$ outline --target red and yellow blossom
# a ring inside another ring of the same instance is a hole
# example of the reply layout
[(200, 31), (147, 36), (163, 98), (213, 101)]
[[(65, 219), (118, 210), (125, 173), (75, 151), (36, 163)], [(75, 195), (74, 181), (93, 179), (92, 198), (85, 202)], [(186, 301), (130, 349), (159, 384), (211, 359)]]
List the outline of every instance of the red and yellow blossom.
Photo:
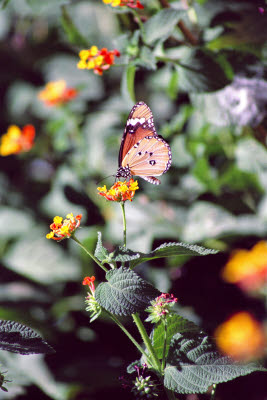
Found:
[(75, 88), (69, 87), (67, 87), (67, 83), (63, 80), (57, 80), (59, 81), (54, 81), (48, 82), (43, 90), (39, 92), (38, 97), (41, 101), (42, 101), (48, 106), (53, 106), (60, 105), (64, 103), (66, 103), (73, 99), (77, 96), (78, 92)]
[(266, 335), (263, 327), (250, 313), (242, 311), (234, 315), (218, 327), (215, 332), (215, 338), (218, 348), (224, 353), (237, 361), (245, 362), (254, 358), (258, 358), (263, 355), (266, 342)]
[(260, 241), (250, 250), (239, 250), (235, 251), (230, 259), (223, 269), (222, 274), (223, 279), (228, 282), (237, 284), (244, 290), (250, 291), (251, 290), (256, 290), (267, 284), (267, 241)]
[(97, 188), (99, 192), (98, 194), (108, 199), (106, 200), (119, 202), (128, 200), (132, 201), (133, 198), (135, 194), (135, 191), (139, 189), (138, 185), (138, 181), (134, 181), (133, 179), (128, 180), (130, 181), (125, 181), (123, 182), (119, 181), (114, 184), (109, 190), (107, 190), (106, 185)]
[(35, 134), (35, 129), (33, 125), (27, 125), (20, 129), (17, 125), (12, 125), (8, 127), (7, 132), (1, 137), (0, 148), (0, 156), (7, 156), (13, 154), (30, 151), (29, 150), (33, 147)]
[(114, 64), (114, 58), (120, 56), (120, 52), (115, 49), (109, 52), (105, 47), (99, 50), (97, 46), (92, 46), (89, 50), (81, 50), (79, 54), (80, 60), (76, 66), (80, 69), (93, 69), (95, 74), (102, 75), (104, 70), (110, 69), (110, 66)]
[(117, 6), (123, 7), (121, 6), (126, 6), (130, 8), (135, 8), (144, 9), (144, 6), (137, 0), (104, 0), (102, 1), (106, 4), (110, 4), (113, 7), (119, 7)]
[(62, 240), (66, 238), (70, 238), (74, 233), (77, 228), (79, 227), (82, 216), (83, 215), (77, 215), (75, 218), (72, 213), (71, 213), (66, 216), (66, 219), (63, 220), (63, 218), (58, 216), (54, 217), (53, 223), (50, 226), (51, 231), (46, 236), (47, 239), (52, 239), (58, 241)]
[(86, 298), (86, 302), (87, 306), (86, 309), (90, 314), (90, 322), (94, 321), (101, 313), (102, 309), (98, 302), (96, 301), (95, 296), (95, 284), (94, 286), (95, 277), (93, 276), (91, 277), (85, 277), (83, 281), (83, 285), (87, 285), (89, 286), (90, 294), (89, 292)]

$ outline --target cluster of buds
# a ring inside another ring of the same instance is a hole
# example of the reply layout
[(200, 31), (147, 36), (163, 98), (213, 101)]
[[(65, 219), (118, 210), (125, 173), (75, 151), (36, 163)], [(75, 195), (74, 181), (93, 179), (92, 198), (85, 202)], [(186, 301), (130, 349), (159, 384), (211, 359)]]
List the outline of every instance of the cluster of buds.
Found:
[(137, 375), (136, 379), (133, 382), (123, 377), (120, 378), (123, 388), (127, 389), (128, 387), (131, 391), (137, 399), (151, 399), (159, 396), (159, 392), (158, 387), (159, 385), (153, 380), (152, 380), (151, 376), (144, 376), (147, 372), (147, 365), (142, 363), (142, 367), (135, 365), (134, 367), (136, 371)]
[(50, 226), (51, 231), (46, 236), (47, 239), (52, 239), (58, 241), (60, 241), (66, 238), (70, 238), (74, 233), (79, 226), (81, 221), (82, 215), (77, 215), (75, 218), (72, 213), (70, 213), (65, 217), (67, 218), (63, 220), (63, 218), (58, 216), (54, 217), (53, 222)]
[(35, 129), (33, 125), (26, 125), (21, 129), (15, 125), (10, 125), (6, 133), (1, 137), (0, 150), (0, 155), (3, 156), (8, 156), (8, 155), (20, 153), (28, 151), (31, 149), (34, 143)]
[(173, 294), (163, 293), (161, 295), (151, 302), (151, 306), (150, 306), (145, 310), (150, 314), (146, 321), (156, 323), (165, 317), (172, 312), (171, 307), (173, 307), (175, 303), (177, 303), (178, 299), (173, 296)]
[(90, 322), (93, 322), (101, 313), (102, 309), (98, 302), (96, 301), (95, 296), (95, 284), (94, 286), (95, 277), (94, 276), (90, 277), (85, 277), (83, 281), (83, 285), (88, 285), (90, 293), (89, 292), (86, 298), (86, 302), (87, 306), (86, 309), (90, 314)]
[(127, 200), (133, 201), (132, 200), (135, 194), (135, 191), (139, 189), (138, 185), (138, 181), (133, 181), (135, 180), (131, 179), (128, 181), (122, 182), (120, 181), (116, 182), (108, 191), (105, 184), (103, 187), (98, 187), (99, 194), (98, 192), (98, 194), (104, 197), (109, 201), (124, 202)]
[(76, 97), (78, 93), (76, 89), (71, 87), (67, 87), (67, 83), (63, 80), (60, 80), (56, 81), (48, 82), (43, 90), (39, 92), (38, 97), (41, 101), (42, 101), (48, 106), (54, 106), (61, 105), (68, 102)]
[(115, 7), (121, 6), (120, 7), (126, 6), (130, 8), (133, 8), (144, 9), (144, 6), (138, 1), (140, 0), (104, 0), (102, 1), (106, 4), (112, 5), (110, 6)]
[(80, 69), (93, 69), (95, 74), (102, 75), (104, 70), (110, 69), (110, 66), (114, 64), (114, 58), (120, 56), (120, 52), (115, 49), (109, 52), (105, 47), (99, 50), (97, 46), (92, 46), (89, 50), (81, 50), (79, 54), (80, 60), (76, 66)]

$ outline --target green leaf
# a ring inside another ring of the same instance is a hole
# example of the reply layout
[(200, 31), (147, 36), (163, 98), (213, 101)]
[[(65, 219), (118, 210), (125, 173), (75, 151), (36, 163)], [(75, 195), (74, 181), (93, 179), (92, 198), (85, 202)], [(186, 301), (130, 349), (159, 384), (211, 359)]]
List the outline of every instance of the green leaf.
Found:
[(99, 261), (104, 262), (108, 262), (108, 261), (110, 257), (108, 252), (106, 248), (103, 246), (102, 241), (102, 236), (101, 232), (98, 232), (98, 240), (96, 246), (94, 255)]
[(253, 173), (259, 173), (264, 170), (267, 171), (267, 151), (262, 144), (251, 138), (252, 139), (244, 139), (239, 141), (235, 153), (239, 169), (245, 171)]
[(61, 19), (61, 23), (70, 43), (83, 47), (88, 48), (88, 40), (80, 33), (75, 25), (72, 20), (67, 10), (66, 6), (62, 5), (61, 8), (62, 14)]
[(172, 243), (165, 243), (161, 245), (150, 253), (144, 254), (146, 253), (139, 253), (140, 257), (137, 258), (130, 261), (130, 267), (133, 268), (137, 265), (144, 262), (154, 259), (160, 258), (180, 255), (203, 256), (211, 254), (215, 254), (218, 252), (217, 250), (205, 248), (197, 245), (193, 245), (185, 243), (179, 242), (181, 243), (170, 242)]
[(124, 70), (122, 75), (121, 84), (121, 92), (124, 99), (127, 103), (131, 104), (136, 102), (135, 98), (134, 83), (135, 78), (136, 66), (132, 64), (129, 64)]
[(202, 157), (203, 158), (198, 158), (198, 159), (195, 164), (192, 172), (195, 177), (203, 184), (205, 185), (207, 190), (212, 192), (218, 195), (219, 193), (219, 186), (217, 176), (211, 173), (216, 171), (212, 170), (209, 164), (207, 159)]
[(140, 258), (140, 254), (137, 252), (131, 250), (121, 246), (117, 248), (112, 255), (112, 260), (116, 261), (117, 262), (128, 262)]
[(25, 355), (32, 354), (45, 354), (54, 353), (54, 350), (35, 332), (30, 328), (26, 326), (13, 321), (8, 321), (0, 320), (0, 349), (8, 351)]
[(143, 30), (142, 34), (144, 42), (149, 45), (153, 44), (157, 40), (164, 40), (168, 38), (172, 34), (174, 29), (178, 22), (186, 13), (185, 11), (170, 9), (165, 9), (160, 11), (148, 20), (143, 26)]
[[(194, 331), (199, 332), (199, 327), (192, 322), (187, 320), (184, 318), (176, 314), (172, 314), (167, 317), (167, 338), (166, 342), (167, 344), (166, 350), (166, 354), (168, 354), (170, 343), (173, 336), (177, 333), (193, 332)], [(159, 322), (161, 323), (157, 324), (152, 333), (153, 346), (157, 356), (162, 359), (163, 355), (164, 335), (164, 322)]]
[(155, 57), (153, 53), (148, 47), (144, 46), (143, 46), (140, 52), (139, 59), (138, 57), (135, 61), (135, 64), (144, 68), (151, 70), (156, 70), (156, 61)]
[(98, 286), (95, 293), (95, 297), (98, 303), (105, 309), (111, 313), (117, 315), (122, 315), (126, 316), (138, 312), (143, 311), (150, 303), (154, 299), (158, 296), (160, 292), (147, 282), (142, 279), (136, 273), (126, 268), (122, 267), (119, 269), (109, 271), (106, 275), (108, 282), (102, 283)]
[(200, 334), (186, 332), (182, 334), (180, 333), (174, 335), (170, 345), (164, 377), (164, 386), (178, 393), (203, 393), (207, 391), (210, 385), (228, 381), (233, 379), (239, 376), (243, 376), (251, 373), (255, 371), (266, 371), (263, 367), (255, 363), (252, 363), (243, 365), (235, 363), (229, 358), (218, 353), (213, 342), (205, 334), (199, 333)]
[(179, 86), (183, 91), (191, 93), (212, 92), (220, 89), (229, 84), (229, 80), (227, 78), (223, 68), (218, 64), (210, 54), (199, 49), (192, 51), (189, 56), (181, 61), (176, 67), (179, 75)]

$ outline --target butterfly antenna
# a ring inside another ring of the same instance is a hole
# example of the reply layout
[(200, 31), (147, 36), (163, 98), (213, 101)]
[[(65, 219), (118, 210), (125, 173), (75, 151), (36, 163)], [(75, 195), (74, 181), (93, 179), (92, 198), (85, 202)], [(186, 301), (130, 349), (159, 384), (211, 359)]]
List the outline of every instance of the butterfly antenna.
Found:
[(116, 177), (117, 176), (113, 174), (108, 176), (107, 176), (102, 179), (96, 183), (98, 185), (103, 181), (108, 178), (114, 176), (112, 177)]

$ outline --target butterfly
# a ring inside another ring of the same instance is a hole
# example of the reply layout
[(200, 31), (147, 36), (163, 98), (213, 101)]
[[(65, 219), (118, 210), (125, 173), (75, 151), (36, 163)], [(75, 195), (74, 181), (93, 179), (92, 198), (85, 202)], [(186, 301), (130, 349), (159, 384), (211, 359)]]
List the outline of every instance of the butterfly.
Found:
[(159, 176), (166, 172), (170, 168), (172, 156), (169, 144), (159, 135), (156, 132), (154, 124), (152, 111), (150, 109), (144, 102), (140, 101), (134, 105), (127, 120), (121, 143), (118, 160), (119, 166), (116, 174), (116, 178), (122, 177), (127, 179), (132, 177), (132, 175), (136, 175), (153, 184), (159, 185), (162, 182), (154, 176)]

